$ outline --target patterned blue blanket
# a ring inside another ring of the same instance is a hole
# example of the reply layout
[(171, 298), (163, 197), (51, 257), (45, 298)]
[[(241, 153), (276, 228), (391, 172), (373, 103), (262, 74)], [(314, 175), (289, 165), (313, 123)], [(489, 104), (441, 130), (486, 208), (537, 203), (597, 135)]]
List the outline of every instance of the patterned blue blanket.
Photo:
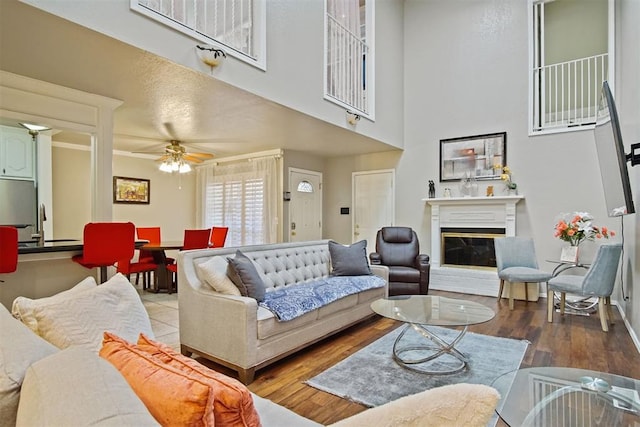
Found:
[(385, 283), (384, 279), (373, 275), (363, 276), (333, 276), (305, 283), (287, 286), (270, 292), (266, 292), (264, 300), (259, 303), (259, 305), (273, 312), (277, 319), (281, 321), (288, 321), (342, 298), (365, 290), (383, 287)]

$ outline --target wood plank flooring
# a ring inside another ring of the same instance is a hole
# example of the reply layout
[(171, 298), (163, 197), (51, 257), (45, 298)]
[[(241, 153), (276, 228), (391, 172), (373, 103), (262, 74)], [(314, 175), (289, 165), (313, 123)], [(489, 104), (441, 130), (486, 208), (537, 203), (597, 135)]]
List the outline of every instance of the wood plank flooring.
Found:
[[(497, 298), (432, 291), (431, 294), (471, 300), (484, 304), (495, 310), (496, 314), (494, 319), (484, 324), (471, 326), (469, 331), (496, 336), (527, 340), (531, 342), (520, 367), (561, 366), (587, 369), (640, 378), (640, 354), (634, 345), (618, 312), (614, 306), (615, 323), (608, 333), (602, 332), (598, 315), (584, 316), (555, 314), (553, 323), (549, 324), (546, 319), (546, 299), (541, 298), (537, 303), (533, 302), (515, 301), (515, 310), (509, 311), (507, 299), (498, 302)], [(329, 424), (365, 410), (364, 406), (340, 398), (305, 385), (304, 381), (316, 375), (401, 325), (393, 320), (375, 317), (258, 371), (254, 382), (248, 386), (250, 390), (321, 424)], [(200, 359), (202, 363), (232, 375), (228, 370)]]

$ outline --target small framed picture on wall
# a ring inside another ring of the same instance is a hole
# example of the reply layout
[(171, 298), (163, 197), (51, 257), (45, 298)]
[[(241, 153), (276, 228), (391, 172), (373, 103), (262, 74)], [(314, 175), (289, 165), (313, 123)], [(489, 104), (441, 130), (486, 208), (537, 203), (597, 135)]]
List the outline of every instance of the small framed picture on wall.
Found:
[(150, 204), (150, 180), (146, 179), (114, 176), (113, 179), (113, 203), (122, 204)]

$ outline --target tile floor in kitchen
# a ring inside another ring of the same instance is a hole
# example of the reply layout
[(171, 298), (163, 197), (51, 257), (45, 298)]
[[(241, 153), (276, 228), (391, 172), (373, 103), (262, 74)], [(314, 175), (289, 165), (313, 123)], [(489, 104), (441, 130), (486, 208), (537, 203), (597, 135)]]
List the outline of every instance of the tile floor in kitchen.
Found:
[(169, 345), (177, 351), (180, 351), (179, 336), (178, 301), (178, 293), (169, 294), (165, 293), (155, 293), (142, 290), (142, 285), (135, 285), (135, 276), (132, 275), (131, 281), (138, 291), (151, 320), (151, 324), (156, 340)]

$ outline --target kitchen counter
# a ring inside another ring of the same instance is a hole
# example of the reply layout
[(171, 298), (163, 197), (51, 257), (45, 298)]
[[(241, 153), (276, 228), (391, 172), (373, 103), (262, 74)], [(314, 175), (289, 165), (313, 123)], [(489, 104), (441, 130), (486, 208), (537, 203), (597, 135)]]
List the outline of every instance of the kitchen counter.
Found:
[[(22, 296), (33, 299), (47, 297), (71, 288), (88, 276), (97, 276), (98, 269), (89, 269), (71, 260), (73, 256), (83, 254), (83, 244), (82, 240), (66, 239), (53, 239), (47, 241), (41, 246), (35, 241), (20, 244), (17, 270), (13, 273), (0, 274), (0, 280), (4, 280), (4, 283), (0, 283), (0, 303), (10, 310), (15, 297)], [(137, 240), (135, 246), (138, 248), (148, 242)], [(109, 267), (110, 274), (115, 274), (115, 268)]]
[(82, 251), (83, 247), (83, 242), (79, 240), (67, 239), (56, 239), (54, 240), (49, 240), (44, 242), (44, 245), (40, 246), (37, 242), (19, 243), (18, 252), (20, 254), (30, 254), (50, 252), (78, 251)]
[[(81, 251), (83, 250), (83, 243), (81, 240), (67, 239), (56, 239), (52, 240), (46, 240), (44, 245), (39, 245), (37, 241), (31, 242), (19, 243), (18, 252), (20, 254), (34, 254), (50, 252)], [(138, 248), (149, 241), (146, 240), (136, 240), (135, 247)]]

